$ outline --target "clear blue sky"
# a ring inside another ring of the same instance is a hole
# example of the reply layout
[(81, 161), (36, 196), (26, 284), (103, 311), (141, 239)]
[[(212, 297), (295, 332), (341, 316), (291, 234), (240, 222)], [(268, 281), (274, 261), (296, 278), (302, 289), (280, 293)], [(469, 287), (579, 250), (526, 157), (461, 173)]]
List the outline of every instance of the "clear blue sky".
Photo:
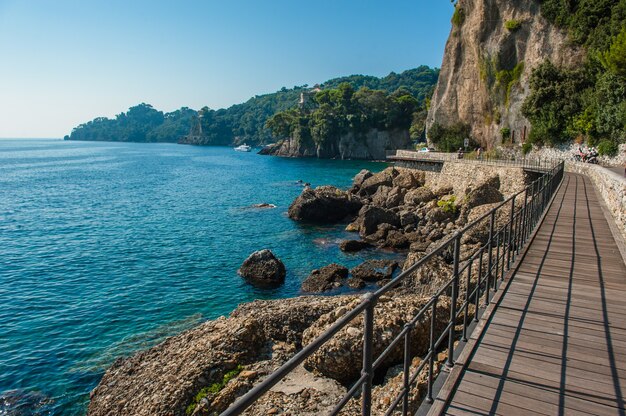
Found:
[(440, 68), (453, 10), (449, 0), (318, 0), (314, 1), (280, 0), (162, 1), (0, 0), (0, 137), (62, 137), (78, 124), (100, 116), (111, 117), (137, 103), (146, 102), (161, 110), (170, 111), (182, 106), (219, 108), (242, 102), (254, 95), (303, 84), (312, 84), (343, 75), (360, 74), (383, 76), (392, 71), (398, 72), (424, 64)]

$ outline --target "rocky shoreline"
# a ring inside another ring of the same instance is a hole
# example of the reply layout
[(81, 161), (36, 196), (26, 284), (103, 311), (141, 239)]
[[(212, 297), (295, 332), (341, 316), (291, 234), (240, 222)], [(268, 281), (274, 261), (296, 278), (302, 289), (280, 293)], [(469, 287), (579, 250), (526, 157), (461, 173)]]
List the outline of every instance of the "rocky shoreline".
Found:
[[(334, 296), (304, 296), (288, 299), (257, 301), (241, 305), (229, 316), (205, 323), (131, 357), (117, 360), (108, 370), (92, 393), (88, 415), (209, 415), (221, 413), (235, 400), (276, 369), (362, 300), (357, 293)], [(350, 270), (337, 263), (314, 271), (303, 283), (303, 292), (317, 293), (341, 287), (362, 290), (366, 283), (380, 285), (388, 282), (397, 266), (406, 269), (449, 235), (512, 193), (524, 188), (526, 178), (522, 169), (466, 165), (450, 163), (439, 174), (392, 167), (375, 174), (364, 170), (356, 176), (352, 188), (348, 191), (332, 187), (305, 188), (289, 209), (289, 216), (299, 221), (331, 223), (349, 219), (348, 229), (358, 233), (360, 238), (344, 245), (353, 251), (368, 246), (393, 248), (408, 253), (403, 265), (382, 261), (369, 261)], [(323, 414), (328, 412), (359, 376), (362, 344), (362, 317), (357, 317), (306, 361), (302, 366), (254, 404), (245, 414)], [(375, 311), (374, 353), (378, 355), (449, 275), (451, 260), (442, 255), (433, 258), (427, 265), (406, 278), (398, 288), (380, 300)], [(402, 351), (398, 349), (389, 355), (376, 375), (374, 413), (387, 406), (401, 387), (401, 367)], [(430, 317), (426, 315), (413, 332), (412, 350), (416, 357), (423, 353), (430, 328)], [(462, 255), (484, 241), (486, 226), (463, 238)], [(443, 327), (447, 321), (449, 301), (443, 298), (434, 324)], [(424, 383), (418, 381), (410, 405), (416, 409), (423, 395)], [(359, 414), (358, 400), (354, 399), (346, 406), (345, 414)], [(265, 253), (261, 257), (275, 265), (272, 257)], [(283, 271), (278, 267), (278, 281)]]

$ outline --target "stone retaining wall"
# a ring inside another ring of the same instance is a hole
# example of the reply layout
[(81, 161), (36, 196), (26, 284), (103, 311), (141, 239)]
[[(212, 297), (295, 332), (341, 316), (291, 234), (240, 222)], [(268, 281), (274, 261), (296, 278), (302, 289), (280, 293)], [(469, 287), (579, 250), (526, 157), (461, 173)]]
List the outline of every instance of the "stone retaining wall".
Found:
[(586, 175), (592, 180), (597, 190), (603, 199), (616, 223), (623, 237), (626, 239), (626, 179), (618, 174), (597, 165), (573, 162), (566, 162), (566, 171)]

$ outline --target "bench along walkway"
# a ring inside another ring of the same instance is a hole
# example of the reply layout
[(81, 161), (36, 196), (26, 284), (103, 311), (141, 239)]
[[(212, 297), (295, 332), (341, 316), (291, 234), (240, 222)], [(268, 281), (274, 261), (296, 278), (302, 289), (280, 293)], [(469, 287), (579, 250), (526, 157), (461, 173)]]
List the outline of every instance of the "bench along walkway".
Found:
[(626, 268), (590, 180), (584, 176), (566, 173), (561, 187), (531, 245), (503, 291), (481, 330), (476, 330), (431, 408), (430, 414), (570, 415), (579, 414), (608, 415), (625, 415), (626, 375)]

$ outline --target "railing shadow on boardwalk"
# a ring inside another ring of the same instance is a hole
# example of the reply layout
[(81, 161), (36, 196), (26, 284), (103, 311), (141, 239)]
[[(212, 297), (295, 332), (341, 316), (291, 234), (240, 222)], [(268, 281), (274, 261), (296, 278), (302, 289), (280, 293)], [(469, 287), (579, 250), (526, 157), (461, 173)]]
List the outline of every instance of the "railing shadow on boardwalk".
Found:
[[(386, 414), (390, 414), (400, 407), (403, 415), (409, 414), (411, 405), (409, 395), (419, 376), (423, 374), (427, 377), (428, 385), (424, 400), (433, 402), (433, 382), (435, 375), (435, 361), (438, 351), (447, 350), (447, 366), (453, 366), (455, 342), (459, 337), (466, 342), (468, 327), (472, 321), (477, 321), (478, 310), (486, 306), (515, 259), (539, 222), (560, 184), (564, 173), (564, 163), (559, 161), (548, 168), (541, 177), (456, 233), (395, 278), (375, 292), (364, 295), (360, 304), (340, 318), (321, 335), (306, 346), (277, 370), (230, 406), (222, 415), (239, 415), (356, 318), (363, 313), (362, 365), (360, 378), (353, 383), (344, 397), (334, 408), (330, 415), (337, 415), (349, 401), (360, 394), (362, 415), (370, 415), (372, 408), (372, 389), (374, 373), (392, 352), (403, 346), (403, 386), (396, 398), (390, 404)], [(375, 308), (380, 298), (401, 284), (404, 280), (432, 260), (437, 256), (449, 256), (452, 261), (452, 274), (445, 284), (439, 288), (378, 356), (374, 357), (373, 341), (375, 320)], [(463, 235), (487, 224), (488, 228), (487, 241), (472, 253), (464, 253), (465, 260), (461, 262), (461, 243)], [(411, 335), (418, 325), (422, 328), (429, 328), (429, 344), (418, 365), (412, 366), (415, 353), (411, 351)], [(434, 322), (444, 300), (449, 304), (449, 316), (446, 322)], [(457, 332), (455, 326), (462, 321), (462, 330)], [(434, 329), (444, 324), (444, 328)], [(471, 310), (475, 311), (472, 318)]]

